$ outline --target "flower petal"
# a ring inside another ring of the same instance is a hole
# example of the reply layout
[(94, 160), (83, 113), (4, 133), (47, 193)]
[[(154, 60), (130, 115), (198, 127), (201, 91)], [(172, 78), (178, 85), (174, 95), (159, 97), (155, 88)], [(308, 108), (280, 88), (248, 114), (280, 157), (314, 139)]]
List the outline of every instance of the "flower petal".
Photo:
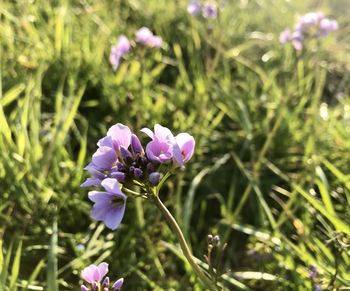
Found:
[(101, 185), (101, 180), (97, 178), (88, 178), (79, 186), (82, 187), (88, 187), (95, 186), (97, 187)]
[(181, 151), (182, 157), (184, 162), (188, 161), (192, 156), (194, 152), (195, 145), (195, 141), (193, 137), (187, 133), (179, 133), (175, 138), (178, 145)]
[(92, 159), (93, 164), (102, 169), (106, 170), (110, 169), (117, 160), (117, 156), (115, 150), (112, 148), (104, 146), (102, 146), (93, 154)]
[(154, 139), (154, 133), (148, 128), (142, 128), (140, 131), (144, 133), (150, 137), (152, 139)]
[(91, 265), (85, 268), (84, 268), (81, 274), (81, 276), (85, 281), (89, 283), (93, 283), (94, 281), (94, 274), (96, 270), (98, 270), (97, 266), (95, 265)]
[(112, 148), (113, 148), (113, 141), (111, 136), (106, 136), (102, 138), (98, 141), (97, 145), (100, 147), (105, 146)]
[(92, 201), (99, 204), (104, 203), (109, 203), (109, 202), (113, 197), (113, 195), (107, 192), (94, 191), (90, 191), (88, 194), (88, 198)]
[(101, 279), (107, 274), (108, 270), (108, 264), (104, 262), (101, 263), (97, 266), (99, 270), (101, 277)]
[(120, 194), (124, 196), (123, 192), (121, 190), (118, 182), (117, 179), (111, 178), (105, 178), (101, 183), (101, 184), (105, 189), (108, 192), (115, 194)]
[(104, 222), (106, 225), (106, 226), (112, 230), (113, 230), (117, 229), (121, 222), (125, 212), (125, 201), (123, 205), (116, 208), (114, 208), (114, 207), (107, 212), (105, 217)]
[(159, 124), (156, 124), (154, 128), (155, 137), (161, 141), (167, 141), (173, 139), (174, 137), (172, 133), (168, 128), (164, 127)]
[(120, 123), (118, 123), (109, 128), (109, 129), (107, 133), (107, 136), (111, 136), (113, 142), (117, 149), (119, 149), (120, 146), (125, 146), (123, 147), (127, 148), (130, 146), (131, 140), (131, 130), (126, 126)]

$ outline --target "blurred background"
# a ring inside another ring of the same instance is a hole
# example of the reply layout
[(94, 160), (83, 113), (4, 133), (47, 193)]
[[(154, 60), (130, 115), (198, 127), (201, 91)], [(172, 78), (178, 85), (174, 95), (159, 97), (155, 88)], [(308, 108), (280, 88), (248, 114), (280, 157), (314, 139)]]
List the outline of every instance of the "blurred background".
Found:
[[(87, 197), (88, 189), (79, 187), (87, 176), (83, 169), (96, 149), (96, 141), (105, 135), (108, 127), (120, 121), (135, 131), (159, 123), (170, 128), (175, 133), (187, 131), (197, 139), (195, 155), (183, 171), (171, 178), (162, 189), (161, 197), (178, 221), (191, 245), (194, 255), (202, 261), (207, 249), (207, 234), (219, 234), (222, 246), (227, 243), (222, 256), (217, 256), (217, 267), (224, 274), (219, 280), (226, 290), (344, 290), (350, 288), (350, 171), (350, 101), (349, 97), (350, 63), (350, 2), (346, 0), (328, 1), (239, 0), (221, 1), (217, 19), (209, 19), (187, 13), (188, 1), (143, 0), (87, 1), (5, 0), (0, 3), (0, 282), (4, 290), (80, 290), (80, 271), (91, 263), (108, 262), (110, 279), (125, 277), (124, 290), (203, 290), (191, 268), (184, 260), (175, 237), (153, 204), (130, 197), (121, 227), (112, 232), (90, 218), (91, 203)], [(299, 16), (311, 11), (322, 11), (327, 17), (337, 20), (339, 28), (325, 37), (305, 43), (302, 51), (296, 51), (291, 44), (281, 45), (278, 36), (287, 26), (292, 29)], [(114, 72), (108, 59), (111, 49), (122, 33), (132, 39), (136, 30), (144, 25), (164, 40), (160, 49), (136, 50), (124, 57), (118, 69)]]

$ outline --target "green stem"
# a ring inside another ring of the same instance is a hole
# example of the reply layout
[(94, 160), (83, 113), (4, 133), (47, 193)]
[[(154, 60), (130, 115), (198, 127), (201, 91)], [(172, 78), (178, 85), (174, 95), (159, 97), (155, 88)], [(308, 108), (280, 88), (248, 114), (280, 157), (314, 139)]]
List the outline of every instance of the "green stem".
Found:
[(216, 291), (217, 289), (210, 279), (205, 275), (201, 269), (196, 263), (194, 259), (188, 246), (184, 236), (179, 226), (174, 218), (170, 212), (162, 202), (157, 195), (152, 195), (152, 198), (155, 203), (157, 207), (161, 212), (164, 217), (167, 221), (168, 225), (171, 229), (176, 235), (179, 242), (184, 255), (196, 273), (203, 283), (208, 289), (212, 291)]

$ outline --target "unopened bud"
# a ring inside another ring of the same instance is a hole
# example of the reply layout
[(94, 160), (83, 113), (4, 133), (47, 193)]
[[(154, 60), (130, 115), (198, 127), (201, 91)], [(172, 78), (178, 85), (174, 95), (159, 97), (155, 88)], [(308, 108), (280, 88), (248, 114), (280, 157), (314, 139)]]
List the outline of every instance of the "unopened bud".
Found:
[(147, 169), (149, 172), (153, 172), (155, 169), (155, 167), (153, 163), (149, 162), (147, 165)]
[(118, 161), (116, 164), (118, 171), (122, 171), (125, 170), (125, 165)]
[(122, 157), (125, 162), (130, 164), (131, 163), (133, 158), (132, 155), (129, 150), (121, 146), (120, 148), (120, 152)]
[(112, 291), (119, 291), (122, 287), (124, 280), (125, 279), (121, 278), (119, 279), (114, 283), (112, 287)]
[(148, 178), (149, 182), (153, 185), (157, 185), (160, 181), (160, 173), (158, 172), (154, 172), (150, 174)]
[(102, 286), (103, 288), (107, 288), (107, 291), (110, 283), (110, 280), (108, 276), (103, 280)]
[(134, 171), (134, 175), (136, 179), (138, 179), (142, 176), (143, 172), (141, 169), (137, 168), (135, 168)]
[(118, 182), (122, 183), (125, 182), (125, 173), (117, 171), (115, 172), (113, 172), (109, 175), (113, 178), (117, 179), (118, 181)]
[(93, 291), (97, 291), (98, 290), (98, 286), (96, 282), (94, 282), (90, 285), (92, 285), (92, 289)]
[(132, 149), (135, 154), (138, 154), (143, 152), (143, 148), (139, 139), (135, 134), (132, 134), (131, 141), (131, 145)]

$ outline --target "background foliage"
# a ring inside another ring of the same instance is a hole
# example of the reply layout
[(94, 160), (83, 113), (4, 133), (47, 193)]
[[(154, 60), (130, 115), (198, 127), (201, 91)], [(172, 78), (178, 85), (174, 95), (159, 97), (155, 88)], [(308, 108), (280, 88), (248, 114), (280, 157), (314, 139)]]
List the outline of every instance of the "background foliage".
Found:
[[(178, 250), (174, 235), (151, 203), (129, 198), (122, 226), (113, 233), (91, 219), (87, 190), (78, 187), (85, 177), (83, 168), (96, 148), (95, 143), (113, 123), (122, 122), (135, 130), (161, 123), (176, 132), (187, 131), (195, 136), (197, 143), (196, 154), (185, 170), (168, 182), (161, 196), (177, 219), (191, 243), (195, 256), (202, 260), (206, 250), (206, 236), (210, 233), (218, 234), (227, 245), (220, 267), (225, 273), (220, 281), (228, 290), (309, 290), (315, 285), (328, 289), (350, 287), (350, 237), (349, 121), (350, 117), (349, 81), (350, 77), (349, 1), (288, 1), (256, 0), (226, 1), (218, 21), (195, 18), (187, 14), (185, 1), (146, 0), (110, 1), (19, 0), (0, 2), (0, 247), (0, 284), (7, 290), (78, 290), (81, 269), (93, 262), (107, 261), (114, 277), (125, 276), (125, 290), (204, 290)], [(338, 20), (340, 29), (318, 43), (308, 42), (306, 50), (298, 54), (290, 46), (280, 47), (277, 36), (286, 27), (292, 27), (297, 16), (312, 10), (321, 10)], [(154, 51), (133, 50), (115, 74), (108, 62), (110, 48), (121, 33), (131, 37), (140, 26), (147, 26), (166, 41), (163, 49)], [(313, 281), (309, 277), (310, 264), (317, 265), (318, 275)]]

